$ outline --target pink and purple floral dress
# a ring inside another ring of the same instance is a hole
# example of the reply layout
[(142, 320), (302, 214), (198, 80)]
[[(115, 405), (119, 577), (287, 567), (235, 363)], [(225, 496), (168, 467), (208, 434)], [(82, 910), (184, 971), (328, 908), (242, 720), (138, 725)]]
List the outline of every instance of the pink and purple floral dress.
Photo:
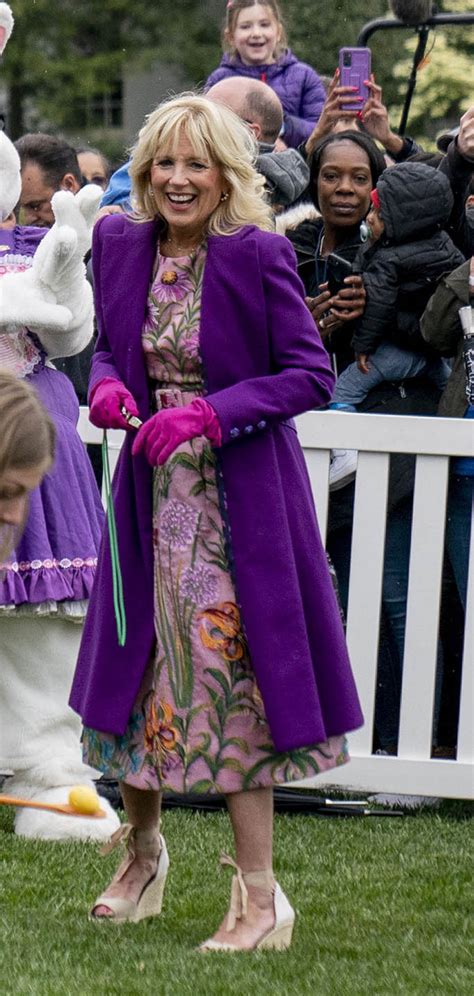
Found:
[[(216, 457), (208, 441), (201, 436), (179, 447), (164, 465), (153, 470), (153, 522), (156, 649), (146, 671), (124, 736), (116, 736), (85, 728), (84, 736), (85, 757), (90, 764), (138, 788), (180, 793), (230, 793), (305, 778), (347, 762), (348, 758), (344, 735), (313, 747), (280, 754), (275, 750), (250, 661), (230, 568), (216, 477)], [(157, 255), (142, 338), (148, 372), (158, 407), (182, 405), (205, 393), (199, 347), (200, 308), (206, 249), (201, 247), (193, 256), (171, 259)]]

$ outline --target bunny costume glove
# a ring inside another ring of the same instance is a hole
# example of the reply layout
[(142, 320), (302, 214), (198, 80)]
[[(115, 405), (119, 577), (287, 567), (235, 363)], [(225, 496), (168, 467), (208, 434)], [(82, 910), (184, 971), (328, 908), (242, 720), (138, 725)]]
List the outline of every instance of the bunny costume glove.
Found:
[(180, 444), (199, 436), (206, 436), (214, 446), (219, 446), (221, 442), (221, 430), (217, 415), (211, 405), (205, 399), (197, 398), (185, 407), (165, 409), (158, 412), (149, 419), (139, 430), (132, 448), (132, 454), (136, 455), (143, 451), (151, 466), (163, 465)]
[(25, 327), (37, 335), (49, 357), (74, 355), (82, 350), (92, 337), (93, 327), (92, 289), (86, 279), (83, 257), (90, 247), (93, 223), (102, 192), (98, 186), (90, 184), (81, 189), (75, 196), (70, 191), (57, 191), (51, 199), (56, 221), (40, 244), (29, 268), (20, 272), (6, 274), (0, 283), (0, 332), (12, 332)]

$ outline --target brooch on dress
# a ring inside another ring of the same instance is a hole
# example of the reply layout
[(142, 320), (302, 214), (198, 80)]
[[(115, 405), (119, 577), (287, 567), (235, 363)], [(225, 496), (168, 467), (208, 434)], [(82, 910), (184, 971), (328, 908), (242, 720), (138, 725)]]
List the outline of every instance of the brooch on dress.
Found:
[(168, 286), (174, 285), (178, 279), (178, 273), (173, 270), (164, 270), (161, 276), (161, 283)]

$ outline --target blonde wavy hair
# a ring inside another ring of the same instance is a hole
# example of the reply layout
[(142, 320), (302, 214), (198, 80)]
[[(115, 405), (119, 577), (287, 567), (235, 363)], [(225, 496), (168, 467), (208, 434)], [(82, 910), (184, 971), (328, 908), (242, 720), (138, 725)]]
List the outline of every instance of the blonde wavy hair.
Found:
[(271, 210), (265, 199), (264, 190), (265, 180), (256, 170), (254, 165), (258, 147), (247, 125), (230, 109), (196, 93), (187, 92), (161, 103), (146, 119), (133, 149), (130, 170), (133, 194), (132, 199), (136, 221), (147, 221), (158, 217), (155, 199), (150, 183), (150, 169), (157, 154), (174, 155), (183, 131), (198, 157), (209, 158), (219, 169), (229, 196), (219, 203), (208, 219), (207, 235), (228, 235), (247, 225), (254, 225), (265, 230), (274, 230)]
[[(35, 468), (48, 461), (53, 463), (55, 447), (55, 427), (37, 395), (23, 380), (18, 379), (8, 371), (0, 370), (0, 492), (3, 476), (12, 470)], [(2, 523), (0, 517), (0, 565), (14, 545), (22, 530)]]

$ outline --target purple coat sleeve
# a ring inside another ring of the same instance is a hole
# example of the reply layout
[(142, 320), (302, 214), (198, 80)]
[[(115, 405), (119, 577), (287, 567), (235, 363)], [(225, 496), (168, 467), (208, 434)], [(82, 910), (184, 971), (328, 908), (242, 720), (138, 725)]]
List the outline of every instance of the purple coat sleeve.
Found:
[(285, 238), (272, 235), (271, 239), (263, 239), (259, 251), (267, 314), (267, 332), (269, 340), (271, 369), (264, 375), (247, 379), (208, 395), (206, 399), (215, 410), (220, 422), (223, 445), (247, 434), (259, 431), (307, 410), (326, 406), (330, 401), (335, 380), (328, 356), (312, 318), (304, 302), (303, 286), (296, 272), (296, 262), (293, 248)]
[(92, 387), (105, 377), (110, 377), (122, 381), (113, 361), (110, 347), (105, 330), (105, 325), (103, 316), (101, 278), (101, 266), (102, 246), (103, 226), (110, 222), (114, 215), (101, 218), (94, 226), (92, 242), (92, 263), (95, 313), (98, 329), (98, 335), (95, 352), (92, 359), (91, 372), (89, 384), (89, 397)]
[(316, 72), (309, 66), (304, 66), (305, 71), (300, 80), (301, 92), (299, 115), (285, 113), (284, 119), (285, 125), (285, 132), (283, 138), (286, 144), (291, 147), (297, 147), (309, 137), (321, 114), (326, 98), (326, 93), (322, 81)]

